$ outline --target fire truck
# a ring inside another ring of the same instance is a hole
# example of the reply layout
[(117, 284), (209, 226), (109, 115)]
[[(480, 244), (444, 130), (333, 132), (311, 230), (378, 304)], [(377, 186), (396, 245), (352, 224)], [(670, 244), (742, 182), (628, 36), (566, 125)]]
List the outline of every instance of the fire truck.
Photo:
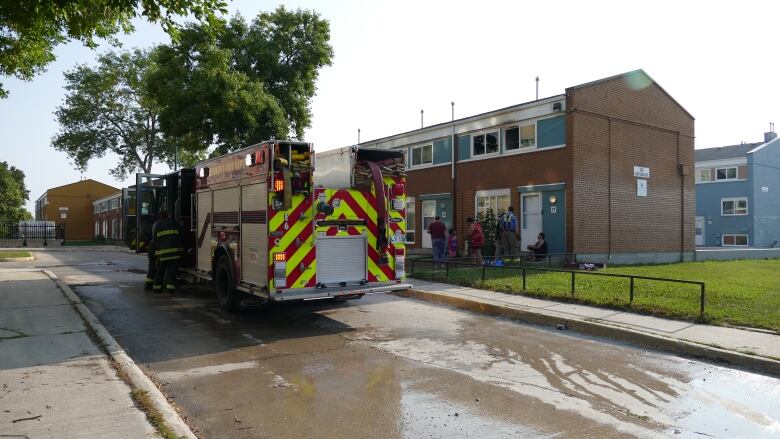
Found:
[(165, 207), (183, 231), (184, 252), (179, 277), (212, 283), (221, 307), (231, 311), (245, 301), (282, 301), (332, 298), (338, 300), (357, 299), (368, 293), (405, 289), (410, 286), (403, 283), (405, 254), (405, 177), (404, 158), (400, 151), (375, 150), (346, 147), (315, 155), (311, 143), (291, 141), (268, 141), (198, 163), (194, 169), (183, 169), (167, 175), (137, 175), (136, 185), (125, 190), (126, 206), (134, 206), (125, 215), (126, 242), (138, 253), (145, 252), (152, 224), (161, 208)]

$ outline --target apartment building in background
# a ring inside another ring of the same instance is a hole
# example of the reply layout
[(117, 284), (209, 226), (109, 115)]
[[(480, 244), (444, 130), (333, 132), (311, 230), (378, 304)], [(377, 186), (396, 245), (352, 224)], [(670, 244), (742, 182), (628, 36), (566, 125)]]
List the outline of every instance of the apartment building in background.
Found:
[(101, 238), (108, 240), (118, 241), (123, 239), (122, 228), (122, 216), (123, 212), (122, 199), (122, 192), (120, 191), (95, 200), (92, 204), (93, 208), (94, 236), (95, 240)]
[(499, 212), (513, 205), (520, 221), (522, 248), (534, 242), (539, 231), (546, 234), (551, 253), (576, 253), (580, 260), (623, 262), (663, 262), (693, 259), (695, 195), (694, 176), (694, 118), (642, 69), (567, 88), (560, 94), (361, 143), (360, 147), (401, 149), (407, 153), (407, 243), (415, 250), (430, 248), (430, 236), (424, 231), (436, 215), (463, 237), (467, 231), (466, 219), (488, 208)]
[(696, 199), (695, 240), (697, 246), (716, 247), (777, 247), (780, 243), (780, 140), (773, 129), (763, 135), (765, 141), (695, 150)]
[(35, 202), (35, 219), (39, 221), (51, 221), (65, 225), (65, 240), (88, 240), (93, 238), (93, 201), (118, 191), (118, 189), (91, 179), (76, 182), (48, 189)]

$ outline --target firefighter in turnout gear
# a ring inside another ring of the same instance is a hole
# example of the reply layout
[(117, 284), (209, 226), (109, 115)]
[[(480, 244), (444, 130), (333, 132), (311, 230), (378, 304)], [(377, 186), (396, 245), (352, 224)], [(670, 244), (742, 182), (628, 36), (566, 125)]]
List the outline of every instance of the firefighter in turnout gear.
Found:
[(160, 293), (163, 289), (170, 293), (175, 292), (179, 261), (182, 251), (181, 236), (178, 224), (169, 218), (167, 210), (162, 209), (159, 214), (159, 218), (155, 223), (152, 228), (151, 240), (150, 247), (153, 251), (157, 263), (155, 273), (153, 284), (153, 290)]

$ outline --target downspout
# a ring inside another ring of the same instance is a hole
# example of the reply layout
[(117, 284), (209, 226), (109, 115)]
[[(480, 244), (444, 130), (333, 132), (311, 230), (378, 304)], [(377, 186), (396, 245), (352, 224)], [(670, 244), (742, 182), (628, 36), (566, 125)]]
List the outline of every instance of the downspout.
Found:
[(684, 220), (685, 207), (684, 201), (684, 190), (685, 178), (684, 165), (681, 161), (680, 152), (680, 132), (677, 131), (676, 141), (677, 145), (678, 172), (680, 175), (680, 180), (681, 184), (680, 191), (681, 206), (680, 215), (680, 262), (684, 262), (685, 225)]
[(612, 183), (611, 185), (612, 177), (612, 161), (611, 144), (612, 122), (612, 117), (608, 117), (608, 186), (608, 256), (608, 260), (611, 260), (612, 254), (612, 210), (611, 197)]
[(451, 181), (452, 185), (451, 189), (452, 205), (452, 210), (451, 214), (452, 220), (452, 228), (457, 229), (457, 218), (456, 214), (457, 210), (456, 176), (455, 165), (456, 151), (454, 121), (454, 100), (451, 103)]

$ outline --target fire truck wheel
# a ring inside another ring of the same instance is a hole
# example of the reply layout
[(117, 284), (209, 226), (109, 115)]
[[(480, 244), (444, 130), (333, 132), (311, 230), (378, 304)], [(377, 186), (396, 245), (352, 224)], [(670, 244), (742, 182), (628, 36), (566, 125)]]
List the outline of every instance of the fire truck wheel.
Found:
[(228, 258), (223, 255), (219, 258), (215, 268), (214, 286), (219, 304), (226, 311), (234, 311), (236, 308), (236, 294), (235, 285), (233, 279), (233, 275)]

